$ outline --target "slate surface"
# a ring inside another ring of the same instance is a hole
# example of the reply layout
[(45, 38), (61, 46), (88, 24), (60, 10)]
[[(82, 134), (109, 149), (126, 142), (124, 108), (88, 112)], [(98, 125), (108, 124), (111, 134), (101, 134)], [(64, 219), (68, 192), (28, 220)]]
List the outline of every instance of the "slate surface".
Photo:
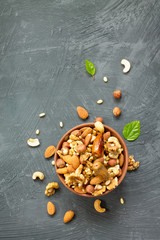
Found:
[[(112, 0), (108, 1), (100, 0), (77, 1), (73, 0), (0, 0), (0, 159), (0, 239), (12, 239), (21, 240), (36, 239), (41, 240), (48, 239), (68, 239), (115, 240), (119, 239), (128, 240), (160, 240), (160, 179), (159, 175), (160, 167), (160, 140), (159, 136), (160, 126), (160, 70), (160, 1), (138, 0)], [(127, 142), (129, 153), (135, 155), (135, 159), (140, 161), (140, 167), (136, 172), (128, 173), (122, 184), (110, 194), (101, 198), (107, 208), (107, 212), (103, 214), (98, 214), (93, 207), (94, 200), (77, 196), (65, 189), (60, 182), (60, 190), (53, 196), (49, 198), (43, 194), (47, 183), (58, 179), (51, 161), (45, 160), (43, 156), (45, 148), (51, 144), (56, 145), (66, 131), (83, 121), (77, 117), (76, 108), (77, 104), (83, 106), (89, 111), (90, 117), (86, 122), (92, 122), (96, 116), (103, 116), (105, 124), (111, 126), (121, 134), (125, 124), (134, 120), (141, 120), (141, 136), (134, 142)], [(40, 135), (41, 147), (34, 149), (29, 148), (26, 143), (27, 139), (35, 136), (36, 128), (40, 129)], [(85, 59), (88, 59), (94, 63), (97, 69), (95, 81), (87, 74), (84, 67)], [(64, 225), (62, 221), (64, 213), (67, 209), (74, 209), (76, 216), (70, 224)], [(128, 58), (132, 64), (132, 68), (129, 74), (124, 75), (120, 64), (121, 58)], [(56, 208), (56, 215), (52, 217), (47, 216), (46, 207), (48, 200), (54, 201)], [(33, 182), (31, 177), (33, 172), (39, 170), (43, 171), (46, 180)], [(120, 119), (115, 119), (112, 114), (112, 108), (117, 105), (123, 110)], [(119, 101), (115, 101), (112, 96), (112, 92), (116, 89), (121, 89), (124, 97)], [(46, 112), (46, 118), (40, 119), (38, 115), (42, 112)], [(97, 105), (96, 101), (101, 98), (105, 101), (102, 105)], [(120, 197), (125, 198), (125, 205), (121, 205), (119, 201)], [(63, 121), (65, 127), (60, 130), (59, 121)], [(104, 76), (108, 77), (109, 81), (106, 85), (103, 81)]]

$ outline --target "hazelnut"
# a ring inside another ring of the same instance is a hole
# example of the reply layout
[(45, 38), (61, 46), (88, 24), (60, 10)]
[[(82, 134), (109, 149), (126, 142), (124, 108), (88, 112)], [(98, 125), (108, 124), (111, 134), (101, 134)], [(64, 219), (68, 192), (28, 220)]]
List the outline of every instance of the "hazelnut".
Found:
[(70, 148), (70, 143), (68, 142), (63, 142), (62, 147), (62, 148), (65, 147)]
[(103, 118), (101, 117), (97, 117), (94, 122), (100, 121), (99, 122), (103, 123)]
[(117, 163), (118, 162), (114, 159), (110, 159), (108, 162), (108, 164), (112, 167), (114, 167)]
[(90, 194), (92, 194), (94, 191), (94, 187), (91, 185), (87, 185), (86, 188), (86, 192)]
[(122, 94), (120, 90), (116, 90), (113, 92), (113, 96), (117, 99), (121, 98)]
[(111, 135), (111, 133), (109, 131), (103, 134), (103, 140), (107, 141), (108, 139)]
[(119, 107), (115, 107), (113, 110), (113, 114), (116, 116), (119, 116), (121, 113), (121, 111)]
[(57, 158), (56, 165), (58, 168), (62, 168), (66, 165), (65, 164), (64, 160), (59, 158), (58, 160)]
[(77, 146), (77, 151), (78, 153), (82, 153), (86, 151), (86, 146), (83, 144), (81, 144)]
[(61, 150), (63, 155), (68, 155), (69, 152), (69, 148), (67, 147), (62, 147), (62, 149)]

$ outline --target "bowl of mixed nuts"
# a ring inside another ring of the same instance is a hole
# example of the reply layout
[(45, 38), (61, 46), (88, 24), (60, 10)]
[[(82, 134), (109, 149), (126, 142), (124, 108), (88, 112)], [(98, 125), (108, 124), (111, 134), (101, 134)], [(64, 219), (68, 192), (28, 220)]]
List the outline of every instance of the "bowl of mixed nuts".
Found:
[(89, 197), (94, 197), (107, 194), (117, 187), (121, 183), (125, 176), (127, 171), (128, 163), (128, 151), (125, 143), (121, 136), (113, 129), (103, 124), (103, 119), (99, 117), (100, 118), (96, 118), (94, 123), (88, 123), (79, 125), (75, 127), (70, 130), (62, 137), (57, 146), (57, 150), (55, 156), (55, 167), (59, 178), (66, 188), (75, 193), (82, 196)]

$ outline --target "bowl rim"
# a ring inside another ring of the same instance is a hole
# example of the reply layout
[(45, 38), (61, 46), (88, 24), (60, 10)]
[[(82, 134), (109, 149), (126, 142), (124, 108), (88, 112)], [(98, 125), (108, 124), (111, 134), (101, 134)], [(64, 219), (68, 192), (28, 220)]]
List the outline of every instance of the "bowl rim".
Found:
[[(126, 145), (123, 139), (117, 131), (110, 127), (104, 124), (103, 124), (105, 129), (111, 132), (112, 135), (117, 137), (123, 149), (124, 161), (124, 163), (122, 169), (122, 175), (121, 175), (118, 180), (118, 185), (115, 189), (117, 188), (120, 184), (124, 178), (127, 172), (128, 164), (128, 150)], [(86, 123), (78, 125), (72, 128), (65, 133), (60, 140), (57, 145), (55, 156), (55, 169), (57, 170), (56, 162), (59, 157), (57, 153), (57, 151), (61, 149), (62, 144), (64, 141), (65, 137), (71, 133), (72, 131), (85, 127), (94, 127), (94, 123), (93, 122), (91, 123)], [(98, 196), (94, 196), (90, 194), (86, 193), (81, 194), (73, 190), (73, 188), (69, 187), (65, 182), (64, 178), (62, 174), (58, 174), (56, 170), (56, 172), (60, 180), (66, 188), (70, 190), (72, 192), (80, 196), (87, 197), (97, 197), (105, 195), (109, 193), (114, 190), (114, 189), (110, 190), (107, 190), (102, 194)]]

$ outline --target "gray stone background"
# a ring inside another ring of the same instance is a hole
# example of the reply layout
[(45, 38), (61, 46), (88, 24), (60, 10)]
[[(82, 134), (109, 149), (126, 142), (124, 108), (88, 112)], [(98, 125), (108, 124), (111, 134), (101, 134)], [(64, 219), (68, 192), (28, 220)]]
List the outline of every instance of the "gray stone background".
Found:
[[(154, 0), (109, 0), (0, 0), (0, 239), (32, 240), (57, 239), (126, 240), (160, 240), (160, 179), (159, 175), (160, 167), (160, 140), (159, 136), (160, 124), (160, 70), (160, 0)], [(110, 194), (100, 198), (107, 209), (106, 213), (102, 214), (97, 213), (93, 207), (94, 200), (77, 196), (65, 189), (60, 182), (60, 188), (55, 195), (49, 198), (44, 195), (46, 183), (59, 180), (50, 161), (44, 159), (43, 155), (47, 146), (52, 144), (56, 146), (59, 140), (67, 130), (83, 122), (76, 114), (76, 105), (84, 106), (89, 112), (90, 117), (85, 122), (93, 122), (96, 116), (103, 116), (105, 124), (111, 126), (121, 134), (125, 124), (134, 120), (141, 120), (141, 136), (134, 142), (126, 142), (130, 154), (134, 154), (136, 160), (140, 160), (140, 167), (136, 172), (128, 173), (120, 186)], [(40, 136), (41, 146), (35, 149), (29, 148), (26, 143), (27, 139), (35, 136), (36, 128), (40, 128)], [(89, 60), (95, 64), (96, 68), (95, 81), (85, 72), (85, 59)], [(122, 74), (121, 58), (128, 58), (132, 65), (132, 70), (126, 75)], [(76, 215), (73, 221), (65, 225), (63, 221), (63, 214), (70, 209), (74, 210)], [(55, 203), (56, 213), (53, 217), (47, 216), (46, 205), (49, 200)], [(32, 180), (32, 173), (38, 170), (43, 171), (46, 177), (43, 182)], [(119, 101), (114, 100), (112, 94), (115, 89), (122, 89), (123, 98)], [(118, 119), (113, 118), (112, 109), (118, 105), (122, 111), (122, 116)], [(38, 115), (42, 112), (46, 112), (46, 118), (40, 119)], [(96, 101), (101, 98), (105, 101), (102, 105), (97, 105)], [(120, 204), (120, 197), (125, 198), (125, 205)], [(108, 76), (108, 83), (103, 82), (103, 76)], [(63, 121), (64, 126), (61, 130), (59, 126), (59, 121)]]

